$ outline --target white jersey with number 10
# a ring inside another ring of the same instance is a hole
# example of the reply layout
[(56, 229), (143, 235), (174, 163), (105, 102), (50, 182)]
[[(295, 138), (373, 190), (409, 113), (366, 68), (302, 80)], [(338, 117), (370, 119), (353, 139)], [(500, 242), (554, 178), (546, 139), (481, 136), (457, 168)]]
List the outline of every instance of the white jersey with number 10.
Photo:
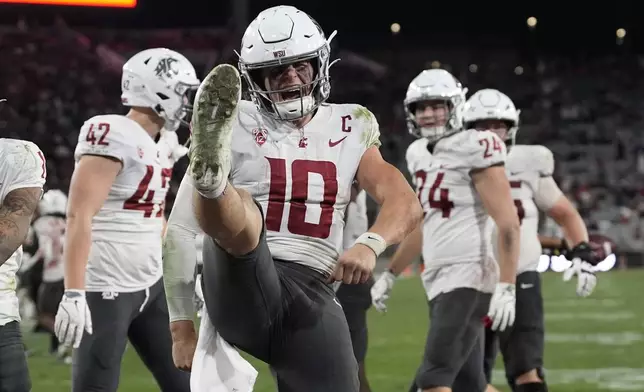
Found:
[(94, 117), (84, 123), (80, 133), (75, 153), (76, 162), (86, 155), (97, 155), (119, 160), (123, 165), (113, 184), (106, 201), (92, 221), (92, 246), (87, 267), (86, 286), (87, 291), (104, 291), (127, 292), (138, 291), (148, 287), (161, 278), (162, 273), (161, 254), (161, 239), (163, 224), (164, 203), (172, 170), (168, 156), (140, 125), (127, 117), (119, 115), (103, 115)]
[(235, 125), (232, 147), (233, 164), (229, 179), (235, 187), (247, 190), (261, 205), (265, 215), (266, 238), (272, 256), (278, 259), (304, 264), (325, 274), (331, 274), (343, 245), (344, 214), (350, 200), (351, 188), (361, 159), (366, 150), (380, 145), (378, 124), (373, 114), (363, 107), (351, 104), (325, 104), (320, 106), (311, 121), (300, 130), (288, 123), (278, 122), (260, 114), (252, 103), (242, 100), (239, 105), (239, 120)]

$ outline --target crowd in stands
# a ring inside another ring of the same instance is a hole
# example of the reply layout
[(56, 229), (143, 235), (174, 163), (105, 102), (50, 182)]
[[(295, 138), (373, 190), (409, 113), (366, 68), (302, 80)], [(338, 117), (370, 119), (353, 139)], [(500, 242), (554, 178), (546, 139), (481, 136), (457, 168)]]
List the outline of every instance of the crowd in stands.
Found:
[[(361, 103), (375, 113), (381, 125), (384, 157), (405, 172), (404, 153), (411, 139), (406, 130), (402, 103), (408, 83), (423, 68), (444, 67), (457, 75), (471, 93), (483, 87), (497, 88), (510, 96), (522, 111), (518, 142), (543, 144), (553, 151), (556, 161), (556, 178), (564, 191), (575, 202), (592, 230), (603, 233), (615, 240), (624, 252), (644, 253), (644, 163), (644, 79), (639, 77), (644, 64), (634, 55), (550, 56), (546, 53), (534, 56), (526, 63), (518, 53), (507, 49), (491, 49), (483, 54), (463, 46), (448, 49), (418, 48), (414, 50), (389, 48), (373, 52), (361, 52), (359, 48), (334, 47), (335, 54), (343, 59), (331, 71), (333, 85), (331, 101)], [(73, 153), (80, 127), (84, 120), (98, 114), (125, 112), (120, 105), (120, 64), (133, 53), (144, 48), (164, 46), (181, 52), (191, 59), (202, 76), (218, 62), (234, 62), (236, 45), (223, 30), (176, 30), (138, 31), (75, 30), (61, 23), (57, 26), (42, 28), (29, 27), (25, 24), (0, 27), (0, 97), (9, 99), (0, 108), (0, 134), (4, 137), (27, 139), (36, 142), (48, 157), (48, 187), (67, 190), (74, 166)], [(174, 173), (173, 193), (187, 164), (185, 159)], [(179, 130), (179, 139), (185, 141), (188, 130)]]

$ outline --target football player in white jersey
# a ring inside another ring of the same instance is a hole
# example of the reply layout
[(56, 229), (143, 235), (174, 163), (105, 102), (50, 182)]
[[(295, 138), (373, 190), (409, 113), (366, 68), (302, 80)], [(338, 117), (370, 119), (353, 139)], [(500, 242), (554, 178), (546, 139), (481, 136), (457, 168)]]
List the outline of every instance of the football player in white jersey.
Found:
[[(365, 282), (358, 284), (349, 284), (341, 283), (337, 289), (336, 294), (345, 314), (349, 328), (354, 354), (359, 367), (358, 373), (360, 382), (360, 392), (370, 392), (371, 389), (366, 376), (365, 361), (368, 345), (367, 312), (371, 305), (370, 289), (374, 282), (372, 277)], [(355, 184), (352, 188), (351, 200), (345, 214), (345, 225), (343, 239), (343, 249), (347, 250), (351, 248), (357, 239), (368, 230), (367, 201), (367, 193), (363, 190), (359, 190)]]
[(0, 139), (0, 199), (2, 203), (0, 209), (0, 389), (9, 391), (26, 392), (31, 391), (31, 385), (20, 327), (19, 301), (16, 292), (16, 276), (23, 258), (22, 245), (27, 236), (32, 218), (37, 208), (46, 179), (46, 164), (44, 156), (40, 149), (32, 142), (10, 139)]
[[(370, 277), (377, 257), (386, 247), (403, 239), (418, 223), (422, 214), (418, 200), (400, 172), (384, 161), (379, 152), (379, 126), (373, 114), (362, 106), (350, 104), (324, 104), (330, 93), (330, 45), (321, 28), (309, 15), (291, 6), (277, 6), (261, 12), (250, 24), (242, 39), (239, 67), (254, 102), (240, 101), (241, 80), (235, 67), (220, 64), (208, 75), (198, 91), (192, 121), (191, 167), (183, 182), (193, 182), (196, 192), (175, 203), (193, 203), (198, 222), (205, 233), (202, 282), (207, 314), (221, 336), (230, 343), (269, 364), (275, 369), (279, 391), (359, 391), (358, 373), (346, 320), (329, 281), (338, 280), (352, 284), (364, 282)], [(182, 265), (195, 262), (191, 259), (166, 261), (176, 265), (165, 267), (177, 366), (190, 368), (196, 338), (193, 323), (193, 267)], [(342, 254), (344, 215), (355, 179), (382, 206), (375, 224)]]
[(122, 103), (131, 109), (126, 115), (100, 115), (87, 120), (81, 128), (75, 153), (76, 165), (70, 185), (65, 242), (65, 292), (56, 316), (55, 331), (61, 342), (74, 347), (72, 378), (72, 391), (116, 391), (118, 387), (121, 361), (128, 339), (152, 373), (162, 391), (189, 391), (189, 375), (174, 368), (171, 353), (171, 338), (167, 327), (168, 315), (162, 280), (162, 233), (164, 221), (164, 205), (172, 168), (167, 148), (159, 142), (161, 129), (176, 130), (191, 110), (191, 92), (195, 91), (199, 83), (193, 66), (182, 54), (163, 48), (154, 48), (137, 53), (124, 64), (122, 79)]
[[(466, 108), (465, 96), (466, 90), (447, 70), (425, 70), (410, 83), (404, 103), (410, 132), (420, 138), (409, 146), (406, 157), (410, 172), (415, 179), (418, 196), (425, 210), (424, 222), (402, 243), (393, 257), (389, 269), (382, 274), (371, 291), (375, 307), (382, 310), (397, 275), (422, 251), (425, 267), (422, 278), (429, 302), (431, 323), (424, 358), (410, 391), (485, 391), (486, 383), (483, 368), (483, 321), (487, 314), (493, 319), (494, 329), (504, 330), (514, 322), (515, 282), (520, 242), (520, 227), (504, 168), (506, 153), (504, 142), (491, 132), (463, 128), (463, 118)], [(499, 226), (500, 255), (498, 265), (493, 255), (489, 217)]]
[(60, 354), (61, 358), (67, 362), (71, 360), (71, 354), (65, 349), (58, 352), (59, 345), (58, 340), (54, 333), (54, 322), (56, 313), (64, 292), (64, 279), (63, 248), (66, 225), (66, 218), (67, 196), (61, 190), (49, 190), (43, 196), (39, 204), (37, 219), (33, 222), (32, 226), (39, 245), (38, 252), (43, 258), (42, 283), (39, 288), (37, 302), (39, 323), (51, 334), (50, 353), (55, 354)]
[[(553, 155), (546, 147), (538, 145), (518, 145), (514, 143), (519, 124), (519, 113), (511, 99), (500, 91), (492, 89), (484, 89), (475, 93), (468, 101), (468, 110), (465, 114), (466, 127), (492, 131), (507, 144), (508, 152), (505, 168), (512, 190), (512, 194), (521, 226), (521, 245), (517, 278), (516, 317), (513, 327), (498, 333), (499, 346), (502, 353), (508, 382), (515, 392), (540, 392), (548, 390), (542, 373), (544, 348), (544, 318), (540, 276), (537, 268), (542, 251), (538, 232), (539, 210), (543, 211), (560, 225), (568, 242), (573, 246), (566, 256), (575, 261), (574, 269), (578, 269), (578, 295), (588, 296), (595, 287), (596, 281), (592, 266), (597, 263), (588, 241), (588, 233), (582, 218), (553, 180), (554, 162)], [(493, 237), (498, 234), (495, 229)], [(491, 363), (491, 358), (485, 358)]]

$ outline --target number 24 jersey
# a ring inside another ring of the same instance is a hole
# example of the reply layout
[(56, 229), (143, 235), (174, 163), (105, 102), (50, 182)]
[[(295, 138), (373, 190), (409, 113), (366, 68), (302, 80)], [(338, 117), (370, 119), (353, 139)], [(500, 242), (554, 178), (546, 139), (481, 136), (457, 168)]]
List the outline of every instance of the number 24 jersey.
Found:
[(75, 153), (77, 163), (83, 155), (97, 155), (119, 160), (123, 165), (110, 190), (107, 199), (92, 221), (92, 245), (87, 266), (86, 287), (87, 291), (105, 291), (128, 292), (138, 291), (148, 287), (160, 279), (162, 274), (161, 249), (164, 204), (172, 170), (172, 166), (167, 154), (138, 123), (122, 115), (102, 115), (88, 119), (81, 129)]
[(472, 170), (481, 169), (504, 163), (506, 156), (506, 146), (493, 132), (472, 130), (462, 131), (437, 142), (432, 153), (428, 151), (426, 138), (417, 140), (409, 146), (406, 155), (409, 170), (414, 180), (418, 196), (424, 211), (423, 244), (423, 257), (427, 270), (463, 263), (483, 263), (494, 258), (490, 241), (492, 225), (473, 183), (471, 176)]

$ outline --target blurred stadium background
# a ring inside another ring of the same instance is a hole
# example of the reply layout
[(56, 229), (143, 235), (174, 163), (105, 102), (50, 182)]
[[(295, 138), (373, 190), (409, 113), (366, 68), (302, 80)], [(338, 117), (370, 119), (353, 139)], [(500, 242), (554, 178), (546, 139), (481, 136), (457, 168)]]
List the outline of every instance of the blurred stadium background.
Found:
[[(315, 17), (328, 34), (335, 28), (339, 34), (333, 45), (334, 55), (343, 59), (332, 69), (332, 102), (359, 102), (374, 112), (381, 125), (384, 157), (405, 172), (404, 152), (411, 139), (405, 127), (402, 100), (409, 81), (423, 68), (442, 67), (453, 73), (472, 92), (484, 87), (496, 88), (508, 94), (522, 111), (518, 142), (544, 144), (555, 153), (557, 181), (582, 213), (591, 231), (609, 237), (616, 244), (615, 253), (604, 262), (597, 290), (590, 299), (576, 299), (573, 285), (563, 283), (558, 272), (566, 267), (566, 261), (543, 256), (547, 329), (546, 373), (552, 390), (561, 392), (644, 391), (644, 310), (641, 305), (644, 257), (644, 87), (642, 50), (644, 43), (639, 2), (590, 3), (542, 2), (416, 2), (401, 0), (380, 5), (375, 2), (330, 0), (313, 2), (289, 1)], [(67, 190), (73, 167), (73, 152), (80, 127), (86, 118), (103, 113), (125, 113), (119, 103), (121, 66), (126, 58), (144, 48), (164, 46), (184, 53), (203, 76), (218, 62), (234, 63), (243, 28), (262, 9), (280, 3), (273, 1), (232, 0), (226, 2), (191, 0), (0, 0), (0, 95), (9, 101), (0, 107), (0, 136), (30, 140), (38, 144), (48, 158), (48, 187)], [(396, 287), (388, 315), (370, 314), (370, 350), (366, 365), (375, 392), (406, 391), (421, 356), (427, 322), (427, 310), (420, 282), (411, 270), (406, 281)], [(30, 351), (30, 366), (35, 392), (69, 391), (70, 368), (47, 355), (45, 335), (32, 333), (26, 323), (26, 338)], [(127, 351), (119, 391), (153, 391), (159, 389), (132, 350)], [(266, 368), (262, 366), (257, 391), (271, 391), (275, 389)], [(168, 209), (187, 163), (184, 158), (175, 171)], [(557, 234), (551, 223), (543, 220), (543, 234)], [(180, 141), (187, 139), (187, 129), (179, 130)], [(504, 378), (500, 371), (494, 378), (502, 386)]]

